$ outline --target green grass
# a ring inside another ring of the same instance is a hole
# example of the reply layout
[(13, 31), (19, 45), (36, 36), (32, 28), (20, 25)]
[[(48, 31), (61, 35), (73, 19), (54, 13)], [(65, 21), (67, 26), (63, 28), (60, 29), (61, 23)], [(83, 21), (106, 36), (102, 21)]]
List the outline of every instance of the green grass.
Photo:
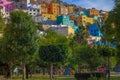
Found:
[[(32, 78), (27, 79), (30, 80), (50, 80), (49, 77), (49, 76), (35, 75), (33, 75)], [(54, 76), (54, 80), (77, 80), (73, 77), (75, 76), (60, 76), (62, 77), (58, 76)], [(21, 80), (22, 78), (22, 76), (13, 76), (13, 80)], [(112, 80), (120, 80), (120, 76), (118, 77), (112, 77)], [(99, 80), (109, 80), (106, 78), (102, 79)], [(0, 78), (1, 77), (3, 76), (0, 76)], [(9, 80), (9, 79), (8, 78), (8, 80)], [(0, 79), (1, 80), (1, 78)]]
[[(29, 80), (50, 80), (49, 77), (50, 76), (42, 76), (36, 75), (38, 76), (35, 75), (28, 79)], [(54, 76), (54, 80), (74, 80), (76, 79), (72, 76), (64, 76), (60, 77), (58, 76)], [(23, 78), (20, 76), (13, 76), (13, 80), (21, 80)]]

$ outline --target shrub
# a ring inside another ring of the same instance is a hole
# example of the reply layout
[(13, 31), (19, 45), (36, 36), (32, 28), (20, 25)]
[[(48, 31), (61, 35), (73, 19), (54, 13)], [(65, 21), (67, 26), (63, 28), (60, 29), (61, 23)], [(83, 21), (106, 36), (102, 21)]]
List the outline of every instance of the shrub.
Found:
[(97, 78), (95, 77), (92, 77), (88, 78), (88, 80), (97, 80)]
[(104, 73), (98, 72), (94, 72), (92, 73), (75, 73), (75, 76), (76, 80), (86, 80), (92, 77), (99, 78), (100, 78), (104, 77)]

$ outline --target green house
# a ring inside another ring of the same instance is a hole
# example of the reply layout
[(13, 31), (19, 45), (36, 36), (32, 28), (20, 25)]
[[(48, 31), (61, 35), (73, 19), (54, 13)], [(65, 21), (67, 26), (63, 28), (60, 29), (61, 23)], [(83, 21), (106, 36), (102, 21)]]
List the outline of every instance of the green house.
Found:
[(57, 23), (58, 25), (62, 24), (63, 25), (67, 25), (73, 27), (74, 25), (74, 21), (70, 20), (70, 17), (67, 15), (60, 15), (62, 16), (57, 16)]

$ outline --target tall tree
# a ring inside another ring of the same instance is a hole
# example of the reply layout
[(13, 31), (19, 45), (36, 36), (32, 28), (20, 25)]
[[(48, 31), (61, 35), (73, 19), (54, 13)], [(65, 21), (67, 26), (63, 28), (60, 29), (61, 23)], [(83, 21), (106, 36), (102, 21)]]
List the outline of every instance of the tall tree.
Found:
[(80, 44), (86, 44), (87, 43), (86, 39), (87, 39), (89, 34), (87, 29), (83, 26), (80, 26), (79, 29), (78, 33), (74, 36), (75, 43), (76, 42)]
[(12, 58), (11, 52), (14, 55), (12, 56), (16, 55), (18, 55), (14, 57), (18, 59), (15, 59), (17, 60), (19, 59), (22, 63), (22, 65), (23, 75), (22, 80), (25, 80), (26, 66), (25, 68), (26, 62), (26, 57), (27, 59), (28, 55), (32, 55), (36, 50), (37, 40), (37, 30), (36, 32), (37, 28), (36, 29), (35, 24), (32, 20), (31, 16), (26, 13), (25, 13), (22, 11), (18, 11), (20, 10), (12, 12), (10, 14), (10, 20), (11, 20), (9, 24), (4, 33), (4, 43), (6, 44), (5, 47), (6, 52), (5, 50), (6, 55), (8, 52), (7, 58), (10, 54)]
[(110, 65), (111, 61), (110, 63), (110, 58), (116, 55), (116, 48), (112, 47), (105, 46), (101, 46), (100, 45), (99, 50), (100, 55), (104, 57), (105, 58), (107, 58), (107, 63), (106, 61), (107, 65), (105, 66), (109, 68), (107, 69), (108, 71), (107, 70), (108, 74), (108, 79), (110, 80)]
[(120, 49), (119, 51), (120, 45), (120, 33), (119, 35), (120, 29), (120, 24), (119, 20), (120, 16), (119, 13), (120, 15), (120, 0), (112, 0), (115, 2), (115, 6), (114, 9), (109, 12), (109, 15), (105, 23), (104, 24), (103, 29), (102, 29), (104, 34), (103, 35), (105, 36), (106, 40), (113, 42), (117, 44), (117, 54), (115, 55), (119, 58), (117, 58), (117, 62), (120, 62)]
[(4, 25), (4, 21), (1, 14), (0, 15), (0, 32), (4, 31), (3, 30)]
[(87, 67), (92, 71), (96, 69), (96, 67), (99, 67), (101, 63), (102, 58), (100, 56), (98, 53), (97, 48), (96, 47), (92, 47), (85, 45), (87, 46), (79, 46), (76, 50), (76, 58), (79, 62), (79, 64), (88, 65), (85, 67)]
[(66, 37), (62, 35), (58, 35), (57, 33), (50, 31), (46, 33), (45, 36), (44, 36), (40, 38), (40, 41), (41, 45), (40, 43), (39, 55), (41, 59), (50, 64), (51, 68), (50, 66), (50, 80), (54, 80), (52, 79), (53, 73), (53, 63), (64, 62), (67, 58), (69, 51), (69, 49), (67, 39)]

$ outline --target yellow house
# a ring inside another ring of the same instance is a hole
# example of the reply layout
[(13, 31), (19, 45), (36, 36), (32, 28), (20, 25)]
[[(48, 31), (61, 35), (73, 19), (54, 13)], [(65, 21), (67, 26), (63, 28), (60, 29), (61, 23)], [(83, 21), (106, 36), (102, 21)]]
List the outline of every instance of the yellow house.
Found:
[(68, 13), (71, 14), (74, 12), (74, 6), (73, 5), (69, 5), (68, 8)]
[(43, 17), (45, 17), (50, 20), (56, 20), (56, 15), (50, 14), (42, 14)]
[(49, 5), (49, 13), (56, 15), (59, 15), (60, 13), (60, 7), (59, 3), (54, 3), (56, 2), (52, 3)]
[(82, 15), (81, 17), (81, 21), (83, 25), (86, 24), (93, 24), (94, 23), (94, 19), (93, 18)]
[(73, 37), (75, 33), (74, 30), (74, 28), (68, 27), (68, 35), (69, 37)]

